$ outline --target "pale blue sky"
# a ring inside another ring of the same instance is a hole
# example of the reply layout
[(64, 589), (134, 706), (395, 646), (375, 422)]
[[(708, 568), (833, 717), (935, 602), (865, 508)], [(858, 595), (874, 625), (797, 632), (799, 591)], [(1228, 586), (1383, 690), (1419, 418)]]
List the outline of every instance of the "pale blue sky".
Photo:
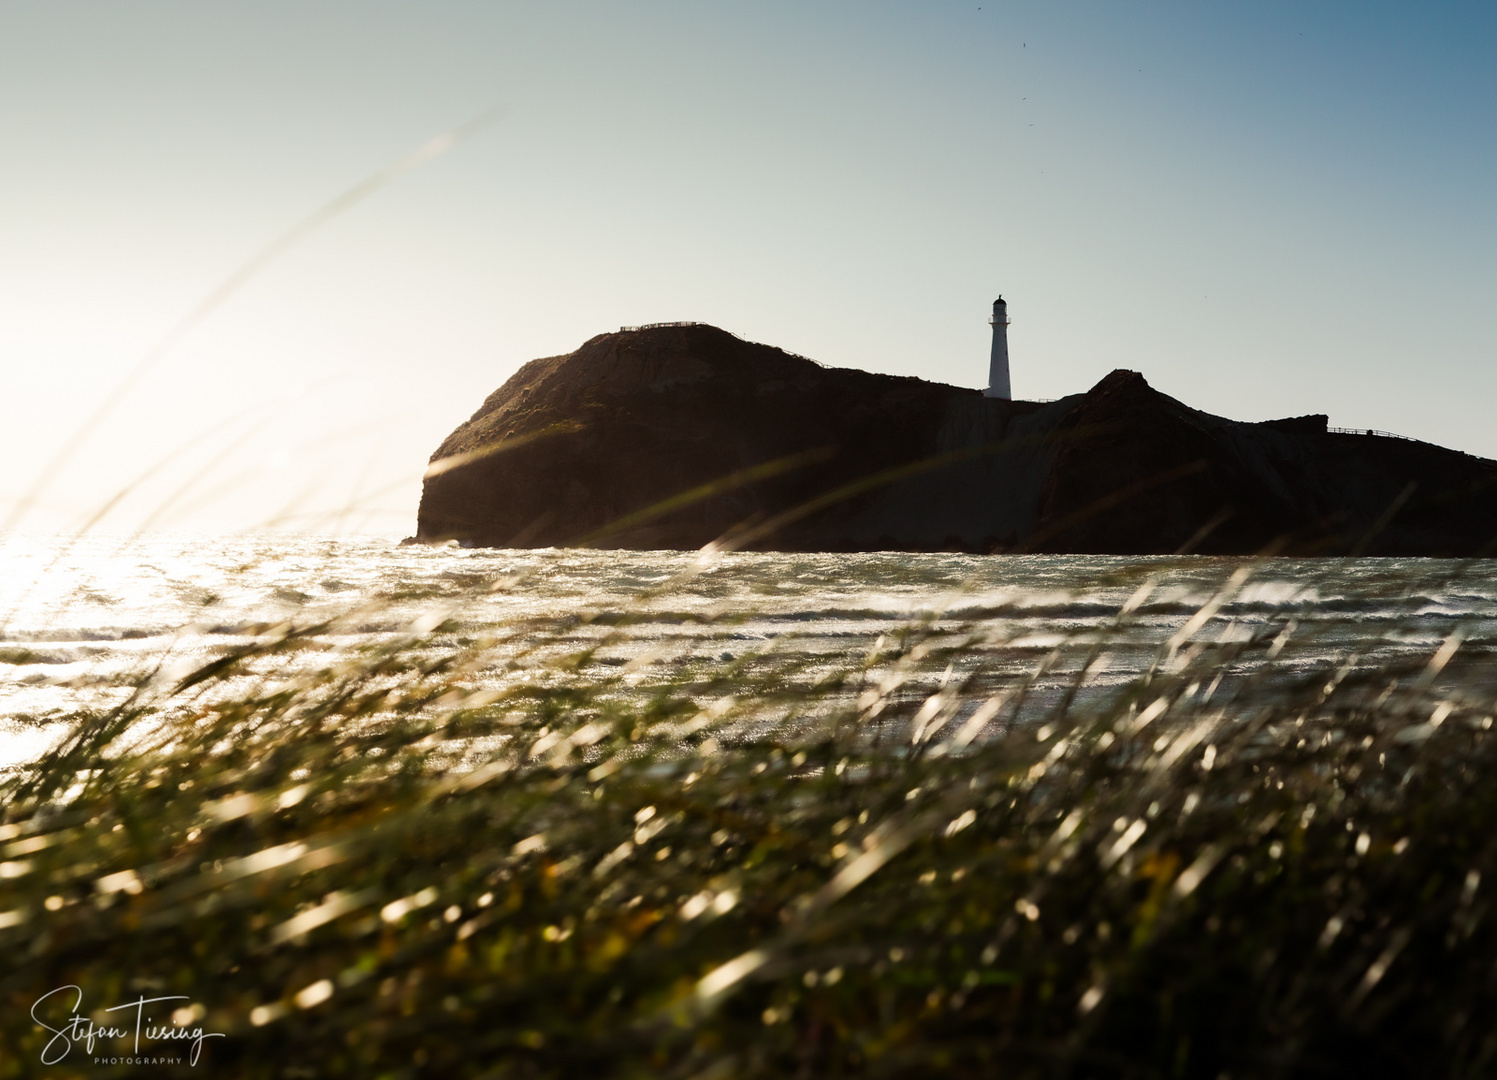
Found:
[(410, 532), (424, 461), (440, 439), (521, 363), (630, 322), (698, 319), (835, 364), (978, 386), (986, 379), (989, 304), (1000, 290), (1011, 304), (1013, 383), (1019, 397), (1061, 397), (1124, 365), (1190, 405), (1246, 420), (1325, 411), (1333, 424), (1390, 429), (1496, 458), (1497, 344), (1497, 8), (1490, 4), (910, 3), (271, 3), (7, 3), (0, 5), (0, 449), (8, 463), (0, 498), (15, 500), (106, 393), (205, 293), (268, 242), (322, 203), (437, 134), (497, 105), (502, 119), (454, 151), (415, 170), (292, 250), (168, 354), (48, 487), (29, 527), (64, 525), (93, 509), (176, 446), (203, 437), (117, 510), (109, 522), (211, 530), (256, 528), (289, 512), (292, 526)]

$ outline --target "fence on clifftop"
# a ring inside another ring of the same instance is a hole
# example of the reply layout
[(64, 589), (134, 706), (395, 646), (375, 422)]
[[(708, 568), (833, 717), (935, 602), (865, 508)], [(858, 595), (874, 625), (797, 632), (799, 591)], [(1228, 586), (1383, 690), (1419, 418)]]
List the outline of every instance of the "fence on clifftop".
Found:
[(1371, 429), (1357, 429), (1329, 426), (1326, 429), (1328, 433), (1375, 436), (1398, 439), (1405, 441), (1416, 442), (1422, 441), (1408, 436), (1386, 431)]

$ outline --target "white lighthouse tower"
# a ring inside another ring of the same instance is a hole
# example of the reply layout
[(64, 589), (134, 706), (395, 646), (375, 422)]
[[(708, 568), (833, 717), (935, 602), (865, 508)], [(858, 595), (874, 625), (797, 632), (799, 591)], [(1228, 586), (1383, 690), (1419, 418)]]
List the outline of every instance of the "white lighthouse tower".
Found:
[(1007, 342), (1007, 329), (1010, 322), (1005, 302), (1001, 296), (993, 303), (993, 312), (989, 319), (993, 332), (988, 386), (984, 393), (985, 397), (1012, 400)]

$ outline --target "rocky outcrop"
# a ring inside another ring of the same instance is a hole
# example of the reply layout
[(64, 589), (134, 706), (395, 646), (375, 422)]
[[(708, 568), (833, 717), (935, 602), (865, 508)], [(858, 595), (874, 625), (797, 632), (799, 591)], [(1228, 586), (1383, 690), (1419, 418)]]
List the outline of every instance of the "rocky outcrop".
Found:
[(1329, 431), (1323, 415), (1245, 424), (1198, 412), (1155, 390), (1136, 372), (1114, 371), (1089, 392), (1050, 403), (1011, 402), (924, 380), (833, 368), (702, 325), (675, 325), (599, 335), (571, 354), (531, 361), (493, 395), (434, 453), (421, 499), (417, 539), (489, 546), (565, 546), (694, 549), (708, 544), (776, 550), (935, 550), (1142, 554), (1170, 552), (1467, 555), (1485, 551), (1497, 536), (1497, 463), (1411, 440)]

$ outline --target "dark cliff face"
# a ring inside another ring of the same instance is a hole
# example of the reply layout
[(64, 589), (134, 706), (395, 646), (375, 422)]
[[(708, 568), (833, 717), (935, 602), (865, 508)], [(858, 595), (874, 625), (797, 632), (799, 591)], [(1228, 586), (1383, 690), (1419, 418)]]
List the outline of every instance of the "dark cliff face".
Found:
[[(440, 447), (433, 460), (498, 448), (499, 452), (427, 480), (418, 521), (421, 539), (453, 537), (486, 545), (550, 546), (590, 540), (607, 546), (695, 548), (745, 523), (762, 522), (867, 475), (931, 456), (945, 403), (975, 393), (913, 379), (824, 369), (812, 361), (741, 340), (714, 327), (683, 326), (601, 335), (572, 354), (528, 363)], [(772, 543), (819, 547), (806, 531), (829, 517), (813, 513), (778, 527)], [(630, 519), (662, 501), (706, 485), (718, 485), (713, 493), (672, 510)], [(855, 496), (840, 503), (832, 517), (860, 504)]]
[(1138, 373), (1115, 371), (1089, 392), (1046, 405), (985, 399), (976, 391), (906, 378), (835, 369), (704, 326), (672, 326), (600, 335), (569, 355), (531, 361), (491, 397), (434, 453), (419, 512), (418, 539), (495, 546), (591, 546), (693, 549), (712, 543), (776, 550), (1022, 550), (1087, 553), (1246, 553), (1269, 549), (1308, 553), (1475, 554), (1497, 535), (1497, 464), (1409, 440), (1327, 433), (1323, 415), (1248, 425), (1201, 413), (1153, 390)]

